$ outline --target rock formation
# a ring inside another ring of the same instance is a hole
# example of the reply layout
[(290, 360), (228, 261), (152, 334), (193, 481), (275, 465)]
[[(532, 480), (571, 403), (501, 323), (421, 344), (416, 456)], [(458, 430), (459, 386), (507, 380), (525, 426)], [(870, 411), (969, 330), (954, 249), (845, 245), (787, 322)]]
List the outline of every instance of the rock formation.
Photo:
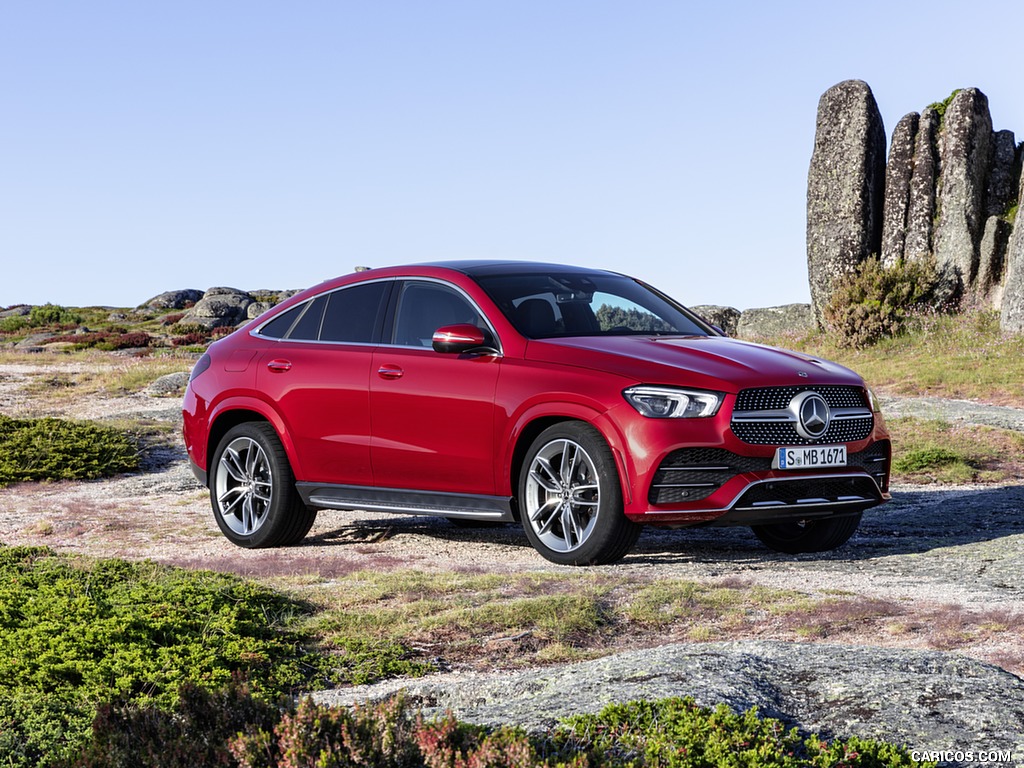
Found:
[(142, 307), (153, 309), (184, 309), (193, 305), (203, 297), (203, 292), (196, 289), (183, 289), (164, 292), (140, 305)]
[(736, 337), (746, 340), (774, 340), (786, 335), (802, 335), (812, 330), (816, 326), (811, 305), (799, 303), (772, 307), (749, 309), (742, 313), (738, 320)]
[(903, 117), (894, 130), (886, 167), (881, 250), (882, 264), (890, 266), (904, 259), (906, 237), (911, 195), (911, 182), (914, 168), (915, 141), (918, 131), (920, 115), (914, 112)]
[(255, 302), (249, 293), (234, 288), (216, 287), (209, 289), (182, 319), (182, 323), (194, 323), (210, 329), (225, 326), (234, 326), (248, 319), (248, 307)]
[(711, 305), (697, 305), (689, 308), (695, 313), (709, 323), (723, 330), (725, 334), (732, 337), (736, 335), (737, 326), (742, 313), (734, 307)]
[(849, 80), (832, 87), (822, 95), (818, 107), (815, 142), (808, 178), (807, 209), (807, 254), (811, 296), (816, 320), (820, 323), (821, 311), (836, 285), (870, 254), (878, 254), (880, 249), (885, 163), (885, 135), (881, 116), (870, 88), (861, 80)]
[(957, 92), (947, 108), (944, 116), (939, 143), (940, 170), (937, 188), (937, 219), (933, 240), (933, 250), (937, 265), (955, 294), (974, 284), (978, 269), (978, 251), (984, 224), (985, 193), (992, 156), (992, 125), (986, 96), (976, 89), (970, 88)]
[[(1014, 226), (1009, 241), (1006, 254), (1006, 273), (1004, 281), (1001, 308), (1001, 326), (1004, 331), (1016, 333), (1024, 332), (1024, 226)], [(1024, 174), (1020, 180), (1020, 191), (1024, 197)]]
[[(809, 173), (807, 239), (808, 270), (815, 320), (820, 324), (821, 312), (839, 281), (869, 255), (878, 255), (886, 268), (899, 263), (933, 258), (942, 280), (936, 300), (954, 302), (966, 295), (974, 302), (1000, 309), (1005, 330), (1024, 331), (1024, 299), (1024, 236), (1014, 228), (1014, 213), (1021, 194), (1021, 152), (1011, 131), (993, 132), (987, 96), (975, 87), (959, 90), (944, 102), (904, 116), (894, 129), (884, 176), (884, 192), (878, 192), (878, 162), (884, 151), (884, 131), (868, 85), (848, 80), (826, 91), (819, 104), (815, 145)], [(881, 231), (876, 240), (874, 234), (880, 222)]]
[(936, 137), (940, 121), (938, 113), (932, 108), (927, 108), (921, 114), (916, 135), (913, 159), (913, 172), (911, 177), (905, 240), (903, 255), (906, 260), (919, 260), (930, 256), (932, 249), (931, 236), (935, 211), (935, 192), (938, 164), (936, 149)]

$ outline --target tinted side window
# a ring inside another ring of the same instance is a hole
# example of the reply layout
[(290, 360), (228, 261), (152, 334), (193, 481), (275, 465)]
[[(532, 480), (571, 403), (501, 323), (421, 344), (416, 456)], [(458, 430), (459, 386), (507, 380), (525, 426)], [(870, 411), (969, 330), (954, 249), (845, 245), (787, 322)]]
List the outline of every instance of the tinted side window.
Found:
[(450, 288), (434, 283), (409, 282), (405, 284), (400, 298), (392, 343), (397, 345), (431, 347), (433, 334), (440, 326), (463, 323), (484, 327), (479, 314), (463, 296)]
[(363, 343), (371, 343), (375, 341), (374, 337), (382, 302), (389, 284), (385, 282), (375, 282), (340, 290), (330, 294), (320, 334), (320, 341)]
[(328, 296), (322, 295), (313, 300), (306, 311), (299, 319), (288, 335), (288, 340), (318, 340), (323, 314), (327, 301)]
[(298, 316), (306, 307), (308, 303), (303, 303), (279, 315), (263, 326), (259, 331), (260, 335), (271, 338), (282, 338), (287, 332)]

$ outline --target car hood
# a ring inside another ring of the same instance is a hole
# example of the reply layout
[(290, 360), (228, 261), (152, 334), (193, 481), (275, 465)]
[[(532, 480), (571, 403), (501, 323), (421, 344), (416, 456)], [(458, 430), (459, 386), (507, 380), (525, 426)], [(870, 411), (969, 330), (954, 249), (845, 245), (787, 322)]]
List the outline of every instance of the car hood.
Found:
[(526, 356), (539, 361), (577, 366), (618, 374), (641, 383), (686, 385), (731, 392), (750, 387), (804, 384), (840, 384), (863, 386), (863, 381), (857, 374), (838, 364), (808, 355), (724, 337), (603, 336), (548, 339), (531, 341)]

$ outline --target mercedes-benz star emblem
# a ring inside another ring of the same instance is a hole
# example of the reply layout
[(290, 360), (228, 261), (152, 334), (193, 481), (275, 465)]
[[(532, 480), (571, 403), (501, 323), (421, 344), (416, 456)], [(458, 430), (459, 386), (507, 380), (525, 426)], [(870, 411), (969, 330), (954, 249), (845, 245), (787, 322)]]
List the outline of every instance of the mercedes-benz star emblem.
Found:
[(818, 393), (811, 391), (806, 391), (800, 393), (793, 398), (790, 404), (790, 409), (796, 418), (796, 430), (801, 437), (810, 440), (818, 440), (826, 434), (831, 420), (830, 410), (824, 398)]

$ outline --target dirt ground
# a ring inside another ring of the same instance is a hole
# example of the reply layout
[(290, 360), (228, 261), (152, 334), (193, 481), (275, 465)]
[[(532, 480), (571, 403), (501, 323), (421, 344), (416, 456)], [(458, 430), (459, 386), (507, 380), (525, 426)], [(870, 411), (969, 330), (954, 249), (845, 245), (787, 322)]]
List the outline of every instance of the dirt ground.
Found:
[[(549, 563), (531, 549), (522, 530), (514, 525), (481, 529), (459, 529), (443, 519), (370, 513), (321, 512), (312, 531), (298, 547), (250, 552), (233, 546), (217, 530), (206, 491), (191, 476), (177, 435), (180, 415), (178, 399), (148, 395), (71, 397), (32, 384), (54, 372), (54, 365), (48, 364), (0, 365), (0, 413), (13, 417), (51, 415), (93, 419), (134, 418), (172, 424), (175, 431), (165, 444), (147, 452), (143, 473), (94, 482), (23, 483), (0, 489), (0, 542), (7, 545), (46, 545), (58, 551), (161, 562), (258, 576), (315, 574), (328, 579), (356, 571), (407, 568), (473, 572), (578, 571)], [(896, 603), (926, 630), (881, 636), (871, 622), (846, 632), (842, 642), (928, 648), (937, 647), (927, 625), (996, 617), (1009, 630), (964, 638), (955, 651), (1001, 666), (1019, 675), (1024, 673), (1024, 486), (895, 486), (893, 502), (866, 513), (859, 531), (842, 549), (821, 555), (788, 556), (770, 552), (746, 529), (645, 530), (632, 554), (608, 569), (640, 579), (682, 578), (707, 583), (746, 583), (797, 590), (814, 597), (848, 593)], [(792, 639), (790, 631), (766, 626), (757, 631), (758, 639)], [(83, 366), (65, 365), (60, 372), (71, 376)], [(959, 404), (957, 419), (969, 419), (969, 409)]]

